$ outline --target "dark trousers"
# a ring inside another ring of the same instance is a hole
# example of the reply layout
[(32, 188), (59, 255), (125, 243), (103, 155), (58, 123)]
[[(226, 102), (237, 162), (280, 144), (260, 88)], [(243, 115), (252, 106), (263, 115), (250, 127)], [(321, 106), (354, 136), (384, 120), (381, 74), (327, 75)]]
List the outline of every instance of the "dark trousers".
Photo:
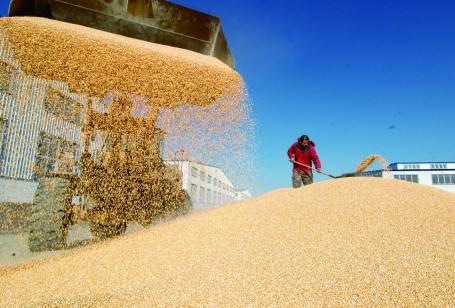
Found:
[(303, 182), (303, 185), (309, 185), (313, 183), (313, 176), (311, 171), (308, 173), (301, 171), (299, 171), (293, 170), (292, 183), (294, 188), (300, 188)]

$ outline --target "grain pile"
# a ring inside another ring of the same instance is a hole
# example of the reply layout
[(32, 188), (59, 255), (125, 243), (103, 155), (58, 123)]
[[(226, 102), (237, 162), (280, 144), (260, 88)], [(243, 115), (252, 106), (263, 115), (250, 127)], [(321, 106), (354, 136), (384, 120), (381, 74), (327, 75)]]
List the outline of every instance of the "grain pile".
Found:
[(377, 154), (373, 154), (363, 160), (358, 166), (356, 170), (356, 173), (358, 173), (362, 172), (370, 166), (373, 162), (378, 161), (380, 162), (383, 168), (383, 170), (388, 170), (388, 165), (385, 159), (381, 157), (381, 156)]
[(455, 306), (455, 195), (440, 190), (402, 181), (371, 178), (346, 178), (314, 184), (300, 189), (281, 189), (252, 200), (193, 215), (103, 243), (21, 267), (0, 270), (0, 306), (43, 305), (47, 304), (70, 305), (123, 306), (142, 305), (197, 306), (306, 306), (310, 305), (365, 306)]
[(30, 215), (31, 210), (30, 208), (30, 204), (0, 204), (0, 233), (5, 232), (13, 232), (16, 230), (24, 229), (27, 225), (29, 221), (27, 219)]

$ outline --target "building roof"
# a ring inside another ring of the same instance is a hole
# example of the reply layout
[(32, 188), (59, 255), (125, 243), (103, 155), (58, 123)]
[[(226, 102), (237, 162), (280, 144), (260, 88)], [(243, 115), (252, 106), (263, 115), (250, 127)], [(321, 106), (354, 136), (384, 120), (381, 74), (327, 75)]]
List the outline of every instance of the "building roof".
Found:
[(390, 164), (390, 165), (403, 164), (439, 164), (455, 164), (455, 162), (445, 161), (429, 161), (425, 162), (419, 161), (421, 162), (415, 161), (412, 161), (408, 162), (395, 162)]
[(208, 164), (198, 161), (194, 160), (182, 159), (183, 160), (177, 159), (165, 159), (166, 162), (180, 162), (178, 163), (186, 162), (193, 163), (201, 165), (208, 167), (210, 167), (222, 170), (220, 167)]
[[(390, 163), (389, 167), (391, 171), (432, 171), (451, 170), (455, 170), (455, 162), (395, 162), (391, 164)], [(407, 167), (405, 168), (398, 168), (398, 165), (403, 165)], [(435, 165), (444, 165), (444, 167), (436, 167), (432, 167)], [(421, 165), (430, 165), (430, 167), (426, 167)]]

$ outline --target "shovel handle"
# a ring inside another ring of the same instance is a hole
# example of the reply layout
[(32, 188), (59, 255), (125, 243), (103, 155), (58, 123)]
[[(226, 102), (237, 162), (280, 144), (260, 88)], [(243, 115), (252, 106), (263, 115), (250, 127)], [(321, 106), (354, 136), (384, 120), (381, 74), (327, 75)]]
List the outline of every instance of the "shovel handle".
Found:
[(329, 174), (307, 165), (296, 161), (291, 159), (289, 159), (289, 161), (295, 164), (305, 167), (309, 168), (313, 170), (317, 171), (317, 172), (332, 178), (337, 178), (334, 176)]

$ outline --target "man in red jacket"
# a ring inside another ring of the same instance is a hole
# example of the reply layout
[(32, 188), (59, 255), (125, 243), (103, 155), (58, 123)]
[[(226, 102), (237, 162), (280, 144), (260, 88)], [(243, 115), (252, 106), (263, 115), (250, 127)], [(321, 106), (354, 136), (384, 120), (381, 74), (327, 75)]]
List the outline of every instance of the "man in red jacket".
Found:
[(321, 171), (321, 164), (318, 156), (315, 149), (315, 143), (309, 140), (309, 138), (307, 135), (303, 135), (293, 144), (292, 144), (287, 153), (290, 160), (306, 165), (307, 167), (294, 163), (293, 166), (293, 174), (292, 179), (294, 189), (300, 187), (303, 181), (303, 185), (308, 185), (313, 183), (313, 176), (311, 167), (313, 162), (318, 172)]

